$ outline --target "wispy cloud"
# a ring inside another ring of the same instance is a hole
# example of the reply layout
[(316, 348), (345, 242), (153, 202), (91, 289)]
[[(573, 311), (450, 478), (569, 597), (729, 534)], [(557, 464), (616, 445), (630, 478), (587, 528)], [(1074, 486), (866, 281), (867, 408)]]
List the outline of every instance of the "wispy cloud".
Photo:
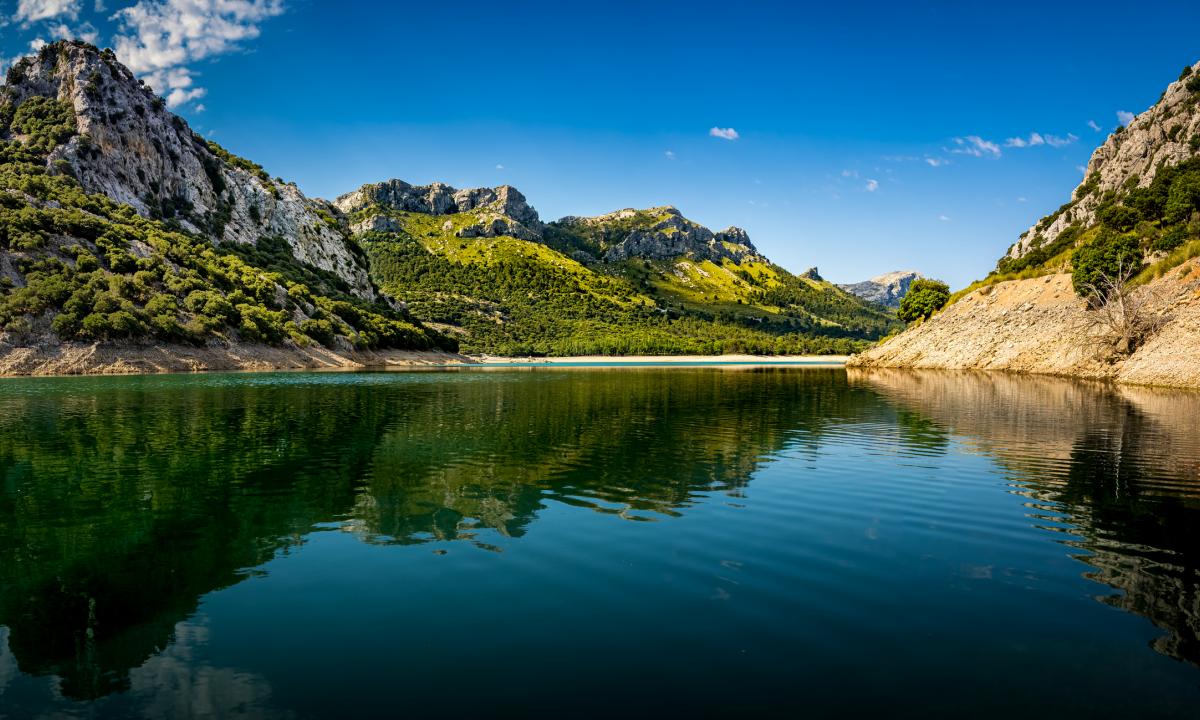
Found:
[(1093, 120), (1088, 120), (1087, 124), (1093, 131), (1097, 132), (1101, 132), (1102, 130), (1101, 126)]
[(1073, 144), (1080, 138), (1072, 133), (1068, 133), (1067, 136), (1063, 137), (1052, 135), (1046, 135), (1045, 138), (1046, 143), (1052, 147), (1061, 147)]
[(165, 95), (168, 105), (174, 107), (203, 96), (207, 91), (194, 85), (194, 72), (189, 66), (197, 61), (237, 50), (238, 42), (259, 37), (261, 22), (284, 12), (284, 0), (142, 0), (119, 11), (112, 17), (121, 24), (121, 33), (115, 38), (114, 47), (118, 57), (157, 91)]
[(79, 39), (89, 43), (95, 44), (99, 38), (99, 33), (95, 26), (88, 22), (84, 22), (76, 27), (71, 27), (64, 23), (60, 23), (52, 25), (48, 28), (50, 35), (57, 39)]
[(500, 164), (499, 163), (495, 165), (495, 169), (498, 170), (504, 170), (506, 167), (502, 164)]
[(740, 136), (738, 132), (733, 128), (723, 128), (715, 126), (710, 129), (709, 134), (710, 136), (727, 140), (737, 140)]
[(674, 160), (678, 157), (675, 152), (669, 149), (664, 152), (664, 157), (669, 160)]
[(923, 159), (925, 163), (932, 167), (939, 167), (950, 164), (950, 160), (945, 158), (935, 157), (927, 157)]
[(857, 178), (859, 175), (857, 171), (849, 169), (845, 169), (841, 171), (841, 177), (846, 178)]
[(951, 220), (952, 219), (947, 216), (948, 215), (942, 214), (938, 216), (938, 220), (944, 222), (950, 222)]
[(865, 190), (868, 192), (874, 192), (878, 189), (879, 185), (878, 181), (874, 179), (868, 179), (865, 186)]
[(955, 138), (953, 139), (957, 147), (949, 151), (958, 154), (965, 154), (977, 157), (982, 157), (989, 156), (998, 159), (1001, 155), (1000, 147), (995, 143), (984, 139), (979, 136), (973, 135)]
[(1009, 138), (1005, 141), (1005, 147), (1016, 148), (1021, 148), (1037, 146), (1045, 144), (1046, 142), (1042, 135), (1036, 132), (1032, 132), (1027, 139), (1019, 137)]
[(1132, 123), (1136, 116), (1131, 112), (1123, 110), (1116, 111), (1116, 115), (1118, 120), (1122, 126), (1127, 126)]
[(19, 0), (14, 19), (25, 24), (43, 20), (62, 17), (77, 18), (80, 7), (80, 0)]

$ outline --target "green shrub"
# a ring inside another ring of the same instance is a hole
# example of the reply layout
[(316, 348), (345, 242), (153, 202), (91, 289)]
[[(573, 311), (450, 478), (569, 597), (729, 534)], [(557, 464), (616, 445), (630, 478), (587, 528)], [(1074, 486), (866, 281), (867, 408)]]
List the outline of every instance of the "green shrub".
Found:
[(921, 278), (913, 281), (901, 302), (897, 317), (906, 322), (911, 322), (921, 319), (926, 319), (945, 306), (950, 297), (949, 286), (945, 283), (937, 280)]
[(1079, 247), (1072, 256), (1072, 283), (1076, 293), (1095, 304), (1102, 304), (1107, 301), (1113, 285), (1133, 276), (1142, 267), (1142, 252), (1135, 238), (1103, 230), (1094, 240)]

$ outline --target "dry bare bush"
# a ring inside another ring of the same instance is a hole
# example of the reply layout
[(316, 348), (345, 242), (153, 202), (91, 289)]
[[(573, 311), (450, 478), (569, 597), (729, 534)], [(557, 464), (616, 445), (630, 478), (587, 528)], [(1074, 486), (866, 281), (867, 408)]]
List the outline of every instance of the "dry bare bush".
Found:
[(1169, 319), (1164, 310), (1166, 304), (1161, 294), (1149, 286), (1131, 287), (1131, 281), (1140, 269), (1136, 265), (1121, 263), (1115, 273), (1101, 276), (1095, 283), (1090, 283), (1081, 288), (1090, 300), (1086, 311), (1077, 330), (1090, 348), (1096, 360), (1109, 362), (1130, 355), (1158, 332)]

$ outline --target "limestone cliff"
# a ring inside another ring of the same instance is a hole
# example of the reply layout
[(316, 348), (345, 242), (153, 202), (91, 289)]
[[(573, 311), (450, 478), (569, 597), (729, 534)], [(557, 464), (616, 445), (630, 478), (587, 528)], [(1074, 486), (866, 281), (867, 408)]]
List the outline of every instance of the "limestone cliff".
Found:
[(571, 246), (586, 259), (612, 262), (634, 258), (650, 260), (668, 260), (680, 258), (718, 262), (726, 258), (740, 264), (743, 260), (763, 259), (751, 242), (745, 230), (735, 227), (715, 232), (686, 218), (674, 206), (663, 206), (645, 210), (625, 209), (595, 217), (565, 217), (551, 224), (551, 235), (561, 243)]
[(305, 197), (296, 186), (271, 179), (261, 167), (232, 155), (193, 132), (185, 121), (167, 110), (164, 102), (117, 60), (113, 54), (79, 42), (65, 41), (46, 46), (37, 55), (19, 59), (9, 71), (3, 91), (15, 107), (34, 95), (66, 102), (73, 109), (78, 134), (50, 153), (47, 163), (51, 171), (71, 173), (88, 192), (101, 193), (120, 203), (128, 204), (143, 216), (167, 220), (219, 242), (255, 243), (264, 236), (283, 237), (298, 260), (338, 275), (362, 298), (375, 297), (364, 263), (326, 202)]
[(1084, 179), (1074, 191), (1069, 202), (1028, 229), (1008, 250), (1008, 257), (1019, 258), (1040, 247), (1051, 245), (1071, 224), (1087, 227), (1096, 223), (1098, 209), (1117, 192), (1135, 187), (1148, 187), (1160, 169), (1176, 165), (1197, 155), (1200, 147), (1200, 61), (1183, 72), (1178, 80), (1169, 84), (1157, 102), (1124, 127), (1111, 134), (1093, 153), (1087, 167)]
[(337, 198), (333, 205), (350, 218), (352, 232), (394, 232), (401, 228), (393, 214), (398, 212), (417, 213), (436, 216), (472, 213), (474, 221), (457, 230), (457, 235), (464, 238), (509, 236), (527, 240), (541, 240), (543, 227), (535, 209), (528, 205), (524, 196), (516, 189), (508, 185), (492, 188), (456, 189), (440, 182), (424, 186), (414, 186), (397, 178), (379, 183), (367, 185)]

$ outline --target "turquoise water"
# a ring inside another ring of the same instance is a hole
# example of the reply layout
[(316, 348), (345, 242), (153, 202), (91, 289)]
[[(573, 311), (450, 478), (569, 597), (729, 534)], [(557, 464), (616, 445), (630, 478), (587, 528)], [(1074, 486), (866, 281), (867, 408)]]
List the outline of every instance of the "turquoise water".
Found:
[(1005, 376), (804, 368), (539, 368), (390, 373), (299, 373), (1, 380), (0, 385), (0, 717), (247, 717), (853, 715), (1136, 717), (1197, 717), (1200, 689), (1200, 395)]

